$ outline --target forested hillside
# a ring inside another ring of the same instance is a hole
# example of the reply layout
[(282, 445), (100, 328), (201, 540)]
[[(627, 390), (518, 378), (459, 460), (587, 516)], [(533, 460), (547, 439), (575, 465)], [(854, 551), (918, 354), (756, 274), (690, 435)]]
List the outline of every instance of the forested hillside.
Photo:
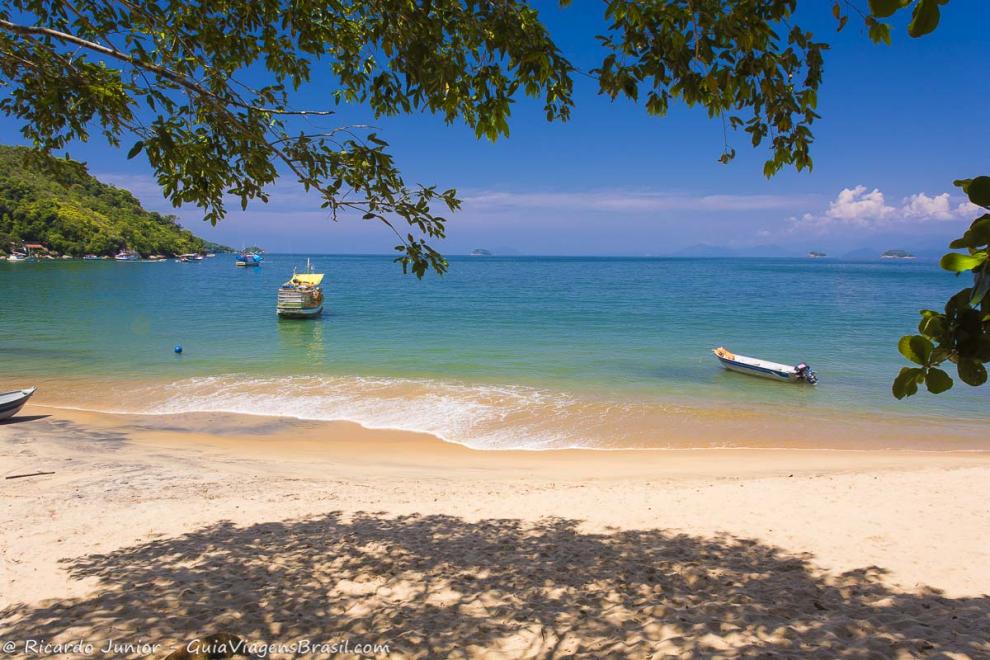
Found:
[(123, 248), (135, 250), (145, 256), (152, 254), (170, 255), (226, 248), (204, 241), (178, 225), (174, 217), (146, 211), (129, 191), (102, 183), (88, 173), (84, 164), (73, 161), (33, 155), (29, 159), (27, 148), (0, 146), (0, 252), (7, 252), (24, 242), (39, 242), (55, 253), (79, 256), (86, 254), (109, 255)]

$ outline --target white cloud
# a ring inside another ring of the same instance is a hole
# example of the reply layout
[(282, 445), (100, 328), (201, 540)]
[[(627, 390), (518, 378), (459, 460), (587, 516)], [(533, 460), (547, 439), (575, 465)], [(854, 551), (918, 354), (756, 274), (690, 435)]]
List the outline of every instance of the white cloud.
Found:
[(601, 190), (603, 191), (537, 192), (481, 191), (464, 194), (465, 207), (477, 210), (490, 210), (518, 208), (609, 211), (635, 213), (677, 210), (686, 211), (745, 211), (793, 208), (805, 205), (810, 201), (810, 196), (754, 195), (697, 195), (652, 191)]
[(971, 217), (980, 209), (966, 201), (955, 205), (949, 192), (931, 196), (923, 192), (904, 197), (899, 207), (888, 204), (884, 195), (878, 188), (868, 190), (866, 186), (859, 185), (852, 188), (843, 188), (822, 213), (808, 212), (799, 217), (789, 218), (791, 232), (800, 229), (824, 233), (833, 228), (858, 228), (867, 230), (965, 219)]
[[(664, 191), (605, 189), (594, 191), (522, 191), (472, 190), (460, 191), (465, 210), (490, 211), (521, 209), (597, 211), (635, 214), (668, 211), (708, 211), (739, 212), (803, 208), (821, 199), (813, 195), (766, 195), (696, 194)], [(267, 188), (270, 202), (267, 206), (257, 201), (249, 206), (250, 211), (289, 210), (302, 212), (319, 209), (320, 197), (314, 190), (307, 194), (295, 180), (284, 176)], [(154, 177), (146, 174), (112, 173), (97, 173), (97, 177), (102, 181), (130, 190), (148, 208), (170, 213), (178, 212), (162, 196), (160, 187)], [(225, 195), (224, 200), (231, 210), (239, 209), (239, 199)], [(187, 211), (195, 211), (195, 207), (191, 205), (182, 208)]]
[(895, 212), (894, 208), (886, 205), (884, 194), (875, 188), (868, 193), (865, 186), (859, 185), (852, 189), (848, 188), (843, 189), (829, 205), (825, 215), (828, 218), (857, 225), (863, 225), (875, 221), (885, 219)]
[(987, 213), (987, 209), (984, 208), (965, 200), (956, 207), (955, 212), (957, 216), (965, 218), (975, 218), (984, 214)]
[(909, 218), (944, 220), (950, 220), (956, 217), (951, 205), (949, 193), (943, 193), (930, 198), (924, 193), (918, 193), (905, 198), (902, 210), (903, 215)]

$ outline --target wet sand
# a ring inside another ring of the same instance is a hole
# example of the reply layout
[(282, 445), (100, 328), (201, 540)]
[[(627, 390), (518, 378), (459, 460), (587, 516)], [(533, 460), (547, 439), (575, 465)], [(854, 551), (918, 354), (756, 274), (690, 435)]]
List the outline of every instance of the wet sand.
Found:
[[(426, 434), (476, 449), (668, 449), (735, 448), (971, 450), (990, 451), (984, 418), (913, 415), (908, 401), (890, 411), (856, 411), (808, 405), (773, 404), (721, 405), (716, 401), (670, 398), (649, 401), (601, 393), (578, 395), (522, 387), (470, 385), (429, 380), (359, 378), (214, 376), (182, 379), (156, 378), (121, 379), (55, 375), (42, 378), (24, 376), (8, 382), (30, 382), (40, 386), (32, 403), (62, 408), (129, 414), (194, 414), (205, 413), (247, 414), (318, 421), (352, 421), (374, 429), (397, 429)], [(802, 388), (733, 375), (759, 386), (800, 393)]]
[(0, 477), (49, 471), (55, 474), (0, 480), (0, 639), (86, 640), (101, 648), (109, 640), (154, 642), (160, 656), (200, 635), (225, 631), (256, 643), (319, 641), (387, 644), (395, 657), (726, 656), (768, 653), (833, 657), (950, 655), (990, 656), (990, 452), (738, 450), (479, 452), (411, 432), (369, 431), (354, 424), (219, 414), (122, 416), (28, 406), (18, 422), (0, 425)]

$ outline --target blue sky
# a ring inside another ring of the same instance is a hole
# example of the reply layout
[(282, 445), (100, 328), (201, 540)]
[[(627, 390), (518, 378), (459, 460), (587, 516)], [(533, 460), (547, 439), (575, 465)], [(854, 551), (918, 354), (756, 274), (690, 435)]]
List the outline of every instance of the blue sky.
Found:
[[(494, 144), (477, 140), (468, 128), (422, 114), (377, 120), (359, 106), (342, 110), (341, 122), (374, 122), (410, 181), (456, 187), (465, 201), (463, 210), (452, 217), (443, 250), (459, 254), (476, 247), (511, 248), (524, 254), (663, 255), (700, 242), (744, 248), (769, 243), (791, 250), (944, 246), (975, 217), (950, 183), (956, 178), (986, 173), (990, 135), (985, 126), (990, 95), (984, 80), (990, 4), (982, 0), (955, 0), (943, 8), (940, 29), (923, 39), (910, 39), (899, 21), (891, 47), (872, 46), (855, 17), (839, 35), (827, 0), (804, 0), (797, 21), (833, 46), (827, 55), (813, 149), (814, 171), (809, 174), (785, 170), (769, 181), (761, 175), (766, 149), (751, 149), (744, 133), (728, 135), (739, 155), (729, 166), (717, 163), (722, 144), (722, 122), (708, 120), (703, 110), (675, 107), (666, 118), (651, 117), (633, 103), (597, 96), (594, 81), (576, 79), (576, 107), (570, 122), (547, 124), (539, 103), (520, 99), (513, 113), (511, 136)], [(173, 210), (159, 195), (146, 162), (124, 158), (130, 141), (119, 152), (97, 141), (68, 149), (102, 179), (130, 188), (149, 208), (178, 214), (184, 225), (209, 239), (233, 245), (259, 244), (272, 251), (389, 252), (394, 242), (384, 227), (358, 221), (329, 222), (316, 197), (287, 180), (275, 186), (271, 204), (252, 204), (244, 213), (236, 206), (216, 229), (204, 224), (195, 206)], [(569, 58), (581, 68), (592, 69), (602, 56), (593, 36), (602, 30), (602, 2), (579, 0), (562, 10), (553, 2), (538, 2), (543, 18)], [(297, 105), (329, 107), (329, 89), (313, 86), (297, 99)], [(0, 123), (5, 142), (20, 142), (16, 123), (4, 118)]]

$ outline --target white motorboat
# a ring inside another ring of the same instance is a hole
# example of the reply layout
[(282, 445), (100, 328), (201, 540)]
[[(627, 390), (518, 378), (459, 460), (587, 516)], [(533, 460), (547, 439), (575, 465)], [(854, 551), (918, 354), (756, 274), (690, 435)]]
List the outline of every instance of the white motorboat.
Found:
[(814, 385), (817, 381), (817, 377), (813, 370), (806, 364), (788, 365), (732, 353), (723, 347), (717, 347), (712, 352), (726, 369), (750, 375), (758, 376), (784, 382), (805, 382)]
[(36, 387), (26, 389), (0, 393), (0, 420), (5, 420), (10, 418), (19, 412), (36, 390)]

